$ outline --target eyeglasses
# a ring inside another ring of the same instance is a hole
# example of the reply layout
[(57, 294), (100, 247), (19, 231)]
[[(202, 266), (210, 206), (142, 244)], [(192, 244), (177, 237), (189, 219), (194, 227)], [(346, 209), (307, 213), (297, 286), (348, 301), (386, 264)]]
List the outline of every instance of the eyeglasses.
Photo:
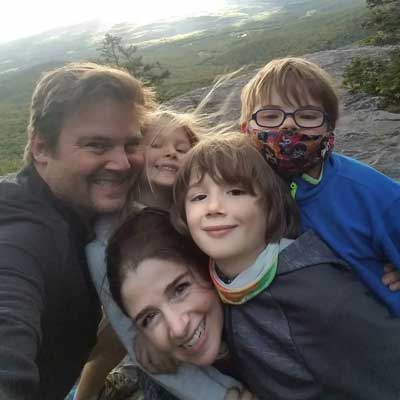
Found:
[(316, 128), (322, 126), (328, 118), (328, 114), (317, 108), (305, 107), (304, 108), (300, 108), (291, 113), (288, 113), (280, 109), (272, 108), (264, 108), (259, 110), (252, 115), (251, 119), (255, 121), (258, 126), (268, 128), (275, 128), (281, 126), (288, 116), (292, 117), (297, 125), (302, 128)]

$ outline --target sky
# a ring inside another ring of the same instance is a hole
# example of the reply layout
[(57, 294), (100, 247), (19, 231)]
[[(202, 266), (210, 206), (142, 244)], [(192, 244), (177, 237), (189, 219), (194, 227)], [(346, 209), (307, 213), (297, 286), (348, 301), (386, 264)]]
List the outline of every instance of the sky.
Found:
[(223, 8), (226, 0), (112, 0), (111, 2), (98, 0), (69, 0), (65, 1), (59, 0), (3, 0), (2, 11), (0, 15), (0, 44), (16, 39), (30, 36), (51, 29), (75, 24), (96, 19), (109, 23), (125, 22), (144, 23), (171, 17), (177, 17), (215, 12)]

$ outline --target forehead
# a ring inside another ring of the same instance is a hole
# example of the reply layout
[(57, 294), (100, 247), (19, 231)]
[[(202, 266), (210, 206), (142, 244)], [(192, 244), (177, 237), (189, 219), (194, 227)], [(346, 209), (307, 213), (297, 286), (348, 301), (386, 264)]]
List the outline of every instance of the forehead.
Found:
[(73, 139), (88, 136), (98, 136), (111, 139), (128, 138), (132, 136), (140, 136), (140, 122), (136, 112), (132, 105), (128, 104), (124, 104), (110, 99), (104, 99), (87, 105), (72, 115), (66, 118), (60, 132), (60, 138), (64, 136)]
[(172, 121), (168, 121), (166, 118), (162, 118), (157, 121), (149, 124), (146, 128), (143, 135), (143, 142), (147, 144), (151, 143), (155, 140), (172, 141), (179, 142), (177, 141), (186, 142), (190, 142), (188, 135), (183, 127), (178, 125)]
[(163, 303), (167, 300), (166, 293), (168, 286), (178, 278), (191, 271), (183, 264), (167, 260), (153, 259), (146, 259), (139, 263), (136, 269), (128, 271), (121, 288), (121, 293), (124, 304), (132, 317), (134, 317), (142, 310), (147, 307), (161, 307)]
[(322, 107), (322, 103), (314, 98), (312, 96), (310, 92), (306, 87), (292, 87), (286, 91), (280, 90), (277, 87), (273, 86), (265, 90), (263, 90), (258, 102), (256, 102), (255, 111), (263, 107), (270, 106), (275, 106), (285, 108), (294, 108), (307, 106)]

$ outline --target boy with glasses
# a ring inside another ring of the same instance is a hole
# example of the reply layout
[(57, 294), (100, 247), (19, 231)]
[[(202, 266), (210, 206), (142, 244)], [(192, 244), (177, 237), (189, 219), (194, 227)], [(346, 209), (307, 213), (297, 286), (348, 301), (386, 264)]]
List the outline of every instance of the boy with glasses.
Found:
[[(287, 181), (300, 208), (303, 230), (314, 229), (328, 245), (350, 264), (362, 280), (380, 300), (385, 303), (393, 314), (400, 315), (399, 269), (400, 265), (400, 184), (364, 164), (350, 158), (332, 152), (334, 144), (334, 130), (338, 117), (338, 100), (330, 76), (315, 64), (301, 58), (284, 58), (271, 61), (252, 78), (243, 89), (241, 96), (242, 108), (240, 121), (242, 130), (252, 136), (257, 147), (277, 173)], [(389, 263), (393, 265), (384, 267)]]

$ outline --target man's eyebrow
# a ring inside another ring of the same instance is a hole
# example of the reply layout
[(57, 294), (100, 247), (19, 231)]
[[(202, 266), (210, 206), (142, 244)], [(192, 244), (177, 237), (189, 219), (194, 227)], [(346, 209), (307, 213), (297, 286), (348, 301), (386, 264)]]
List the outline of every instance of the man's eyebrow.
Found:
[(109, 137), (98, 135), (87, 135), (89, 136), (84, 136), (79, 138), (77, 142), (79, 144), (84, 144), (91, 141), (107, 143), (109, 143), (113, 140)]

